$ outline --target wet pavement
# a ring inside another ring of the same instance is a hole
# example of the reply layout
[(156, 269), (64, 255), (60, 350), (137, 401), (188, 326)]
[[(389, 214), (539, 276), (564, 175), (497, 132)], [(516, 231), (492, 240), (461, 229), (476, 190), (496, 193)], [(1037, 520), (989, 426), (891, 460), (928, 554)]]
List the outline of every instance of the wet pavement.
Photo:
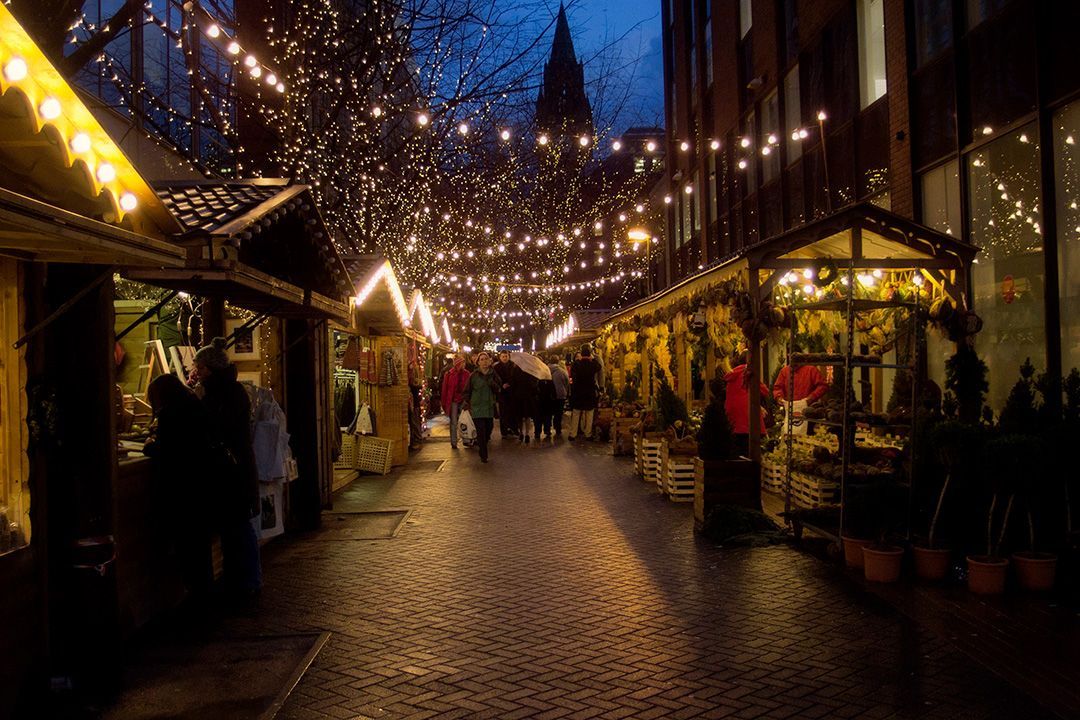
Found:
[(499, 440), (496, 431), (491, 463), (481, 466), (474, 450), (451, 450), (447, 441), (435, 439), (388, 477), (363, 476), (336, 497), (335, 512), (407, 510), (404, 520), (387, 539), (359, 539), (333, 529), (286, 538), (265, 549), (265, 588), (258, 616), (231, 621), (236, 633), (331, 632), (331, 637), (278, 716), (295, 720), (316, 718), (1040, 718), (1052, 715), (945, 639), (855, 584), (839, 569), (788, 546), (754, 549), (720, 549), (694, 537), (690, 505), (670, 503), (633, 475), (630, 460), (610, 457), (607, 446), (585, 443), (525, 447)]

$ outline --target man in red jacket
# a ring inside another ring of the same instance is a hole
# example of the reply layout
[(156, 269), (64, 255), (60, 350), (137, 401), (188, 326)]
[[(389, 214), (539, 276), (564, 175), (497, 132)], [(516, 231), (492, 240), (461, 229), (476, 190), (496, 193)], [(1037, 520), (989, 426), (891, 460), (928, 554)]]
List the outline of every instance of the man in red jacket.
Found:
[[(739, 364), (723, 377), (726, 384), (725, 410), (732, 428), (736, 449), (745, 456), (749, 451), (750, 419), (750, 400), (749, 389), (752, 381), (744, 355), (738, 360)], [(757, 381), (758, 390), (763, 400), (768, 397), (768, 388), (764, 383)], [(759, 412), (760, 430), (763, 436), (767, 430), (763, 415)]]
[[(822, 373), (815, 367), (811, 365), (804, 365), (796, 368), (793, 381), (792, 401), (806, 401), (807, 405), (812, 403), (827, 393), (829, 386)], [(773, 396), (782, 403), (786, 398), (791, 367), (786, 365), (781, 370), (773, 387)]]
[(465, 354), (457, 353), (454, 358), (453, 367), (444, 374), (440, 397), (442, 405), (450, 420), (450, 427), (451, 447), (457, 449), (459, 427), (458, 424), (460, 412), (465, 400), (465, 392), (468, 385), (470, 374), (465, 365)]

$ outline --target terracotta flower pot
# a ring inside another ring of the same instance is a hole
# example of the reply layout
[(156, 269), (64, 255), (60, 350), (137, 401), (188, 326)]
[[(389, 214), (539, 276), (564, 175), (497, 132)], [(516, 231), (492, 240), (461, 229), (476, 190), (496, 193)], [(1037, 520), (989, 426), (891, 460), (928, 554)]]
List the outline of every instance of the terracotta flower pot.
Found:
[(864, 576), (867, 581), (889, 583), (899, 581), (904, 551), (902, 547), (887, 545), (868, 545), (862, 548), (862, 553), (864, 569)]
[(1008, 560), (989, 556), (967, 556), (968, 574), (968, 587), (971, 592), (978, 594), (1001, 594), (1004, 590)]
[(1057, 556), (1049, 553), (1027, 552), (1019, 552), (1012, 555), (1012, 559), (1018, 581), (1024, 589), (1035, 591), (1048, 591), (1053, 588), (1056, 572)]
[(864, 564), (863, 557), (863, 548), (871, 544), (872, 540), (864, 539), (854, 538), (843, 536), (842, 541), (845, 561), (845, 565), (850, 568), (863, 568)]
[(923, 580), (940, 581), (948, 575), (951, 551), (946, 549), (935, 549), (913, 546), (913, 553), (916, 575)]

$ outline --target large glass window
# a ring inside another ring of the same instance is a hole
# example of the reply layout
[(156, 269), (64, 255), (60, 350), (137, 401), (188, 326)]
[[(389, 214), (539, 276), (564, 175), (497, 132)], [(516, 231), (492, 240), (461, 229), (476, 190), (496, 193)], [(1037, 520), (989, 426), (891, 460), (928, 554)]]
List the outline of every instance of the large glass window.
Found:
[(706, 0), (705, 4), (704, 31), (703, 58), (705, 66), (705, 83), (706, 87), (711, 87), (713, 80), (713, 42), (711, 17), (709, 11), (710, 3)]
[(860, 107), (865, 108), (881, 97), (887, 92), (886, 74), (884, 16), (883, 8), (884, 0), (859, 0), (857, 7), (857, 18), (859, 43)]
[(800, 93), (799, 67), (797, 64), (784, 78), (783, 82), (784, 96), (784, 114), (785, 118), (784, 131), (786, 138), (787, 163), (792, 163), (800, 157), (802, 152), (802, 143), (806, 139), (792, 133), (798, 133), (802, 128)]
[(740, 38), (745, 38), (752, 26), (752, 0), (740, 0), (739, 5)]
[(760, 150), (762, 157), (762, 183), (766, 184), (777, 178), (780, 170), (779, 146), (780, 138), (780, 126), (778, 93), (774, 90), (762, 103), (762, 118), (761, 125)]
[(924, 173), (921, 177), (922, 223), (927, 226), (959, 238), (961, 230), (961, 215), (959, 161), (955, 159)]
[(952, 3), (939, 0), (914, 0), (914, 13), (916, 61), (918, 66), (926, 64), (952, 45), (953, 26), (952, 21)]
[(1059, 255), (1059, 280), (1062, 356), (1062, 365), (1065, 372), (1074, 367), (1080, 367), (1080, 102), (1075, 102), (1058, 111), (1053, 118), (1053, 151), (1055, 178), (1055, 198)]
[(989, 402), (996, 411), (1000, 411), (1025, 359), (1029, 357), (1037, 368), (1045, 368), (1045, 328), (1044, 295), (1045, 267), (1040, 209), (1039, 140), (1036, 124), (1032, 123), (968, 154), (966, 160), (969, 183), (970, 241), (981, 249), (973, 267), (973, 306), (984, 321), (983, 331), (977, 336), (978, 349), (988, 363), (990, 383)]

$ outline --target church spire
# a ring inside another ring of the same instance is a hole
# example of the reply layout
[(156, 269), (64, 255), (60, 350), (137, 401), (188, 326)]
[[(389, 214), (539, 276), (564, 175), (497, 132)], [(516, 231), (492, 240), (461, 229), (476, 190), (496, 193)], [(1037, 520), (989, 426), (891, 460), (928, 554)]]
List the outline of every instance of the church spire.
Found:
[(564, 6), (560, 3), (550, 57), (545, 65), (542, 87), (537, 100), (536, 119), (537, 128), (548, 132), (591, 135), (593, 131), (591, 109), (585, 92), (583, 65), (577, 59)]

